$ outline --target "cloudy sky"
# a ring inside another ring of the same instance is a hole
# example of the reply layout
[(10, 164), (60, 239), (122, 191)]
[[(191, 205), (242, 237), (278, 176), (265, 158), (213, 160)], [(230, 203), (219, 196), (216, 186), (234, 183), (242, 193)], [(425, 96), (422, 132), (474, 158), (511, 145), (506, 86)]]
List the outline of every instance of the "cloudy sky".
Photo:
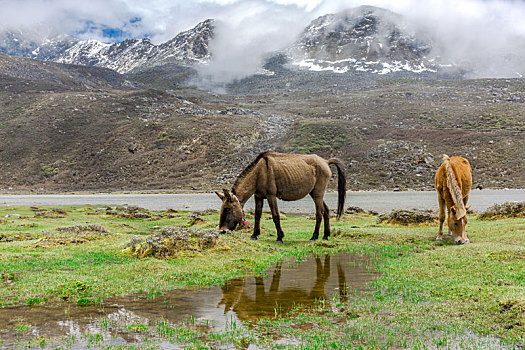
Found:
[(353, 0), (175, 0), (75, 0), (0, 0), (0, 26), (11, 28), (34, 28), (71, 34), (81, 38), (94, 38), (108, 42), (131, 38), (149, 37), (158, 42), (166, 41), (181, 31), (191, 28), (197, 23), (208, 18), (213, 18), (230, 22), (232, 27), (243, 25), (253, 25), (259, 30), (280, 30), (294, 26), (303, 27), (311, 20), (321, 15), (365, 4), (387, 8), (407, 16), (418, 18), (424, 23), (430, 21), (440, 28), (463, 23), (468, 24), (472, 30), (479, 30), (481, 26), (494, 26), (493, 30), (513, 29), (521, 33), (525, 32), (525, 1), (509, 0), (372, 0), (365, 1)]
[[(262, 51), (277, 50), (292, 40), (313, 19), (321, 15), (361, 5), (372, 5), (389, 9), (403, 15), (412, 21), (430, 30), (447, 43), (447, 50), (459, 60), (483, 59), (492, 65), (500, 65), (506, 60), (512, 60), (523, 52), (515, 48), (516, 42), (525, 37), (525, 0), (370, 0), (366, 1), (348, 0), (147, 0), (0, 0), (0, 29), (33, 29), (40, 35), (55, 33), (66, 33), (81, 39), (96, 39), (106, 42), (120, 41), (126, 38), (150, 37), (154, 43), (166, 42), (180, 32), (194, 26), (199, 22), (208, 18), (215, 18), (223, 23), (217, 36), (224, 41), (215, 43), (216, 48), (228, 47), (222, 54), (226, 61), (238, 54), (258, 56)], [(500, 59), (490, 63), (494, 55), (498, 55)], [(242, 64), (249, 64), (249, 60), (244, 60)]]

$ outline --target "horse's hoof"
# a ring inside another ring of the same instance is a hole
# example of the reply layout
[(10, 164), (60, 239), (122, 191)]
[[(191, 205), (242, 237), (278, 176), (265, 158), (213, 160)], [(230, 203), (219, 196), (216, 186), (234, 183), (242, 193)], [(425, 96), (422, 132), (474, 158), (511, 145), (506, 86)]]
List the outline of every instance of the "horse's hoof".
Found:
[(250, 238), (253, 240), (257, 240), (258, 239), (257, 236), (252, 235)]
[(313, 237), (308, 241), (313, 242), (314, 242), (318, 239)]
[(283, 241), (281, 240), (277, 240), (276, 243), (279, 244), (283, 244)]
[(323, 238), (323, 240), (327, 240), (330, 238), (327, 236), (323, 236), (322, 240)]

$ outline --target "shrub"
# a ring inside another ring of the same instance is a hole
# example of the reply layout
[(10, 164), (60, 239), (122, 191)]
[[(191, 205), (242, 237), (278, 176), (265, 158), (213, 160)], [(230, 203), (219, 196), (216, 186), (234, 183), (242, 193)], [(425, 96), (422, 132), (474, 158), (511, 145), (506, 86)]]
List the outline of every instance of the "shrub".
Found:
[(172, 258), (183, 252), (200, 252), (211, 249), (217, 245), (219, 235), (217, 229), (191, 229), (187, 227), (165, 227), (156, 233), (143, 240), (133, 239), (123, 251), (139, 258), (142, 258), (151, 256), (159, 258)]

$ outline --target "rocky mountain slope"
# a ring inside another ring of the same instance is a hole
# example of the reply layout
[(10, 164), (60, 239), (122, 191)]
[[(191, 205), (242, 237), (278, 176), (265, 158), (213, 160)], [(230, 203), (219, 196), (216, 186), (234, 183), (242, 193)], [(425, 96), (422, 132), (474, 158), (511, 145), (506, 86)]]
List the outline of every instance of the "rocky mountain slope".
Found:
[(189, 189), (193, 187), (206, 188), (214, 183), (231, 181), (234, 175), (223, 171), (226, 164), (235, 164), (234, 170), (251, 161), (258, 153), (275, 147), (286, 134), (292, 121), (289, 117), (238, 107), (230, 98), (211, 100), (209, 94), (194, 90), (170, 91), (135, 88), (118, 73), (104, 68), (67, 65), (0, 55), (0, 170), (0, 191), (19, 190), (51, 190), (56, 191), (113, 189), (137, 190), (170, 188)]
[(426, 33), (419, 32), (408, 23), (399, 15), (387, 10), (370, 6), (362, 6), (335, 14), (329, 14), (315, 19), (304, 31), (293, 45), (286, 50), (294, 65), (316, 71), (328, 70), (338, 73), (343, 73), (350, 70), (382, 74), (403, 71), (418, 73), (423, 72), (437, 72), (440, 68), (435, 59), (431, 54), (433, 42)]

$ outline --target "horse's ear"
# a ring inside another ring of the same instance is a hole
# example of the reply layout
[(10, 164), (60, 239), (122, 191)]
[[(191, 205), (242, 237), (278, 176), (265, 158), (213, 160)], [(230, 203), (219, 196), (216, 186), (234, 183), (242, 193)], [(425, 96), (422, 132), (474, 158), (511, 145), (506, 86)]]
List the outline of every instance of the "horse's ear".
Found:
[(227, 189), (223, 189), (224, 195), (227, 201), (229, 202), (233, 202), (233, 199), (231, 194)]
[(217, 192), (214, 193), (223, 201), (225, 200), (225, 196), (221, 193)]

